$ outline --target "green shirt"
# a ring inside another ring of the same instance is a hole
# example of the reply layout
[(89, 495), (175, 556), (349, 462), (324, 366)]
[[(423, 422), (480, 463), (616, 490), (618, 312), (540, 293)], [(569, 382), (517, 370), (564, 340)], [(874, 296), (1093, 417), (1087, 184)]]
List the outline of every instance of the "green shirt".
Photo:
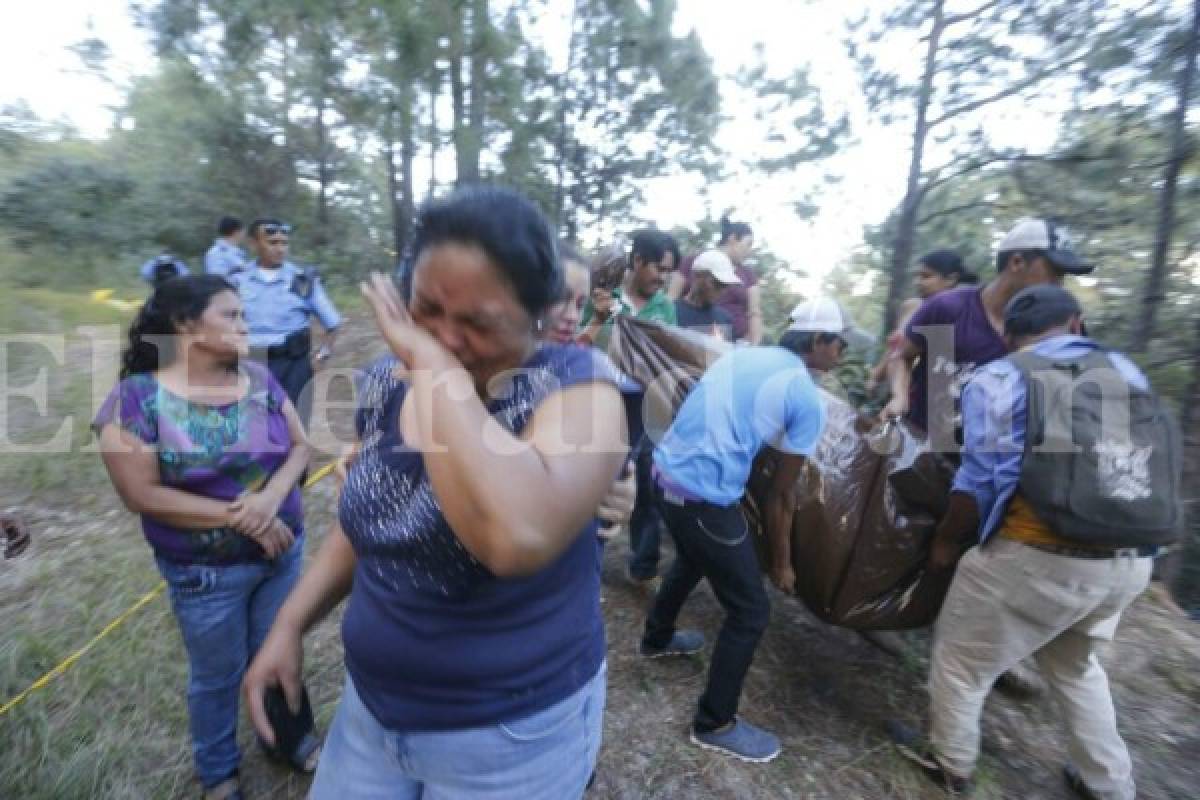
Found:
[[(663, 291), (659, 289), (634, 316), (637, 319), (672, 325), (676, 325), (676, 312), (674, 304)], [(598, 332), (593, 342), (596, 347), (602, 350), (607, 350), (615, 315), (607, 320)], [(614, 301), (619, 304), (617, 314), (632, 314), (632, 307), (624, 300), (621, 289), (614, 289), (613, 294)], [(593, 306), (589, 296), (583, 310), (580, 328), (585, 330), (590, 323), (594, 314)]]

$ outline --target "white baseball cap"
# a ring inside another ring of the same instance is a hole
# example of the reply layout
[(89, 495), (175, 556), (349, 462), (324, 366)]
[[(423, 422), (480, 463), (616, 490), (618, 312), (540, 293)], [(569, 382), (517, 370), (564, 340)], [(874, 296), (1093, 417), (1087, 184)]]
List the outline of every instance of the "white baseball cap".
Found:
[(854, 326), (851, 317), (837, 301), (827, 297), (819, 297), (798, 304), (789, 315), (791, 320), (788, 331), (835, 334), (840, 336), (852, 346), (865, 347), (874, 342), (874, 337)]
[(1002, 253), (1026, 250), (1039, 250), (1045, 253), (1047, 260), (1064, 272), (1078, 275), (1087, 274), (1093, 271), (1094, 265), (1085, 262), (1074, 252), (1068, 233), (1050, 221), (1033, 218), (1021, 218), (1004, 238), (997, 247), (997, 252)]
[(725, 285), (733, 285), (741, 283), (731, 260), (723, 251), (712, 249), (704, 252), (695, 258), (692, 265), (692, 273), (707, 272), (713, 276), (718, 283)]

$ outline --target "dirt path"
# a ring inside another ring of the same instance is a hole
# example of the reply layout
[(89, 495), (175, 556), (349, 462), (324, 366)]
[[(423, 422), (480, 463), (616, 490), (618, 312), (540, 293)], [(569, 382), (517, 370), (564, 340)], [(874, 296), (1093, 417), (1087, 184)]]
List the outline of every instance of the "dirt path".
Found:
[[(782, 735), (785, 754), (767, 766), (741, 764), (694, 748), (686, 741), (686, 726), (705, 677), (707, 657), (643, 662), (634, 655), (649, 597), (623, 579), (628, 540), (622, 538), (607, 546), (603, 568), (603, 605), (609, 643), (609, 693), (600, 766), (591, 798), (762, 798), (871, 798), (923, 798), (940, 796), (893, 753), (881, 730), (884, 719), (921, 723), (927, 711), (923, 660), (897, 663), (848, 632), (819, 623), (794, 600), (772, 591), (772, 621), (749, 676), (741, 711)], [(55, 683), (0, 723), (0, 797), (192, 797), (183, 688), (187, 677), (180, 644), (165, 602), (158, 600)], [(8, 698), (152, 586), (157, 576), (134, 519), (119, 506), (108, 487), (97, 486), (62, 497), (22, 497), (35, 542), (21, 561), (0, 565), (0, 609), (6, 632), (0, 639), (0, 697)], [(1200, 629), (1148, 594), (1128, 612), (1113, 647), (1106, 655), (1122, 729), (1135, 758), (1142, 799), (1194, 800), (1200, 790)], [(994, 693), (985, 712), (981, 798), (1070, 798), (1058, 777), (1065, 751), (1056, 716), (1048, 699), (1022, 703)], [(306, 676), (322, 729), (334, 714), (343, 679), (337, 618), (330, 618), (306, 639)], [(301, 798), (308, 783), (261, 758), (244, 723), (239, 732), (247, 755), (242, 770), (248, 797)], [(351, 319), (332, 367), (359, 366), (382, 352), (361, 316)], [(333, 483), (326, 481), (306, 494), (309, 558), (331, 522), (334, 509)], [(709, 589), (702, 586), (685, 607), (682, 621), (714, 639), (722, 616)], [(331, 453), (348, 431), (349, 412), (313, 430), (319, 447)], [(348, 401), (348, 381), (332, 396)]]

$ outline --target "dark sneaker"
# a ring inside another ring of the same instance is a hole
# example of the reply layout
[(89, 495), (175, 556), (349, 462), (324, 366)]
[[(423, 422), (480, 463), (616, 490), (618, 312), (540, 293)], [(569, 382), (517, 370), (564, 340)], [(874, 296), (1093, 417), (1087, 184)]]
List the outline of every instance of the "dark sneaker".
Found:
[(708, 732), (698, 732), (693, 728), (690, 737), (691, 742), (703, 748), (730, 755), (743, 761), (754, 763), (766, 763), (778, 756), (781, 751), (781, 745), (777, 736), (736, 717), (733, 723), (724, 728)]
[(665, 646), (658, 648), (649, 646), (643, 641), (639, 647), (639, 655), (648, 658), (657, 658), (669, 656), (682, 656), (689, 655), (699, 652), (705, 645), (704, 635), (698, 631), (688, 630), (676, 630), (671, 639)]
[(1085, 800), (1099, 800), (1098, 796), (1093, 793), (1086, 785), (1083, 781), (1082, 777), (1077, 768), (1072, 764), (1069, 763), (1064, 766), (1063, 771), (1064, 780), (1075, 795)]
[(30, 536), (29, 531), (17, 518), (0, 514), (0, 529), (3, 533), (5, 545), (3, 556), (7, 559), (16, 557), (26, 550), (30, 543)]
[(936, 759), (924, 738), (916, 731), (900, 722), (890, 721), (885, 724), (889, 736), (902, 756), (920, 768), (926, 776), (950, 795), (956, 797), (970, 797), (975, 787), (970, 778), (957, 776), (945, 770)]
[(657, 575), (644, 576), (638, 575), (626, 568), (626, 577), (629, 583), (637, 589), (648, 594), (656, 594), (661, 585), (661, 577)]

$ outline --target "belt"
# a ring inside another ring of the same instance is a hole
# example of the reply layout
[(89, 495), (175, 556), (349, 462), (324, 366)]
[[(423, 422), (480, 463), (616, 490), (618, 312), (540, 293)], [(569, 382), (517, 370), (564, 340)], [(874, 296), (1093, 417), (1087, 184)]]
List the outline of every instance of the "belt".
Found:
[(689, 492), (676, 484), (659, 470), (656, 464), (652, 469), (652, 476), (657, 486), (662, 493), (664, 501), (673, 505), (682, 506), (689, 504), (707, 503), (707, 501)]
[(1024, 545), (1048, 553), (1068, 557), (1097, 560), (1130, 557), (1140, 558), (1147, 557), (1157, 557), (1166, 553), (1166, 548), (1158, 545), (1146, 545), (1128, 548), (1117, 548), (1109, 550), (1092, 549), (1040, 543), (1019, 542)]
[(268, 346), (267, 351), (268, 358), (302, 358), (307, 356), (311, 348), (311, 331), (307, 328), (292, 332), (280, 344)]

